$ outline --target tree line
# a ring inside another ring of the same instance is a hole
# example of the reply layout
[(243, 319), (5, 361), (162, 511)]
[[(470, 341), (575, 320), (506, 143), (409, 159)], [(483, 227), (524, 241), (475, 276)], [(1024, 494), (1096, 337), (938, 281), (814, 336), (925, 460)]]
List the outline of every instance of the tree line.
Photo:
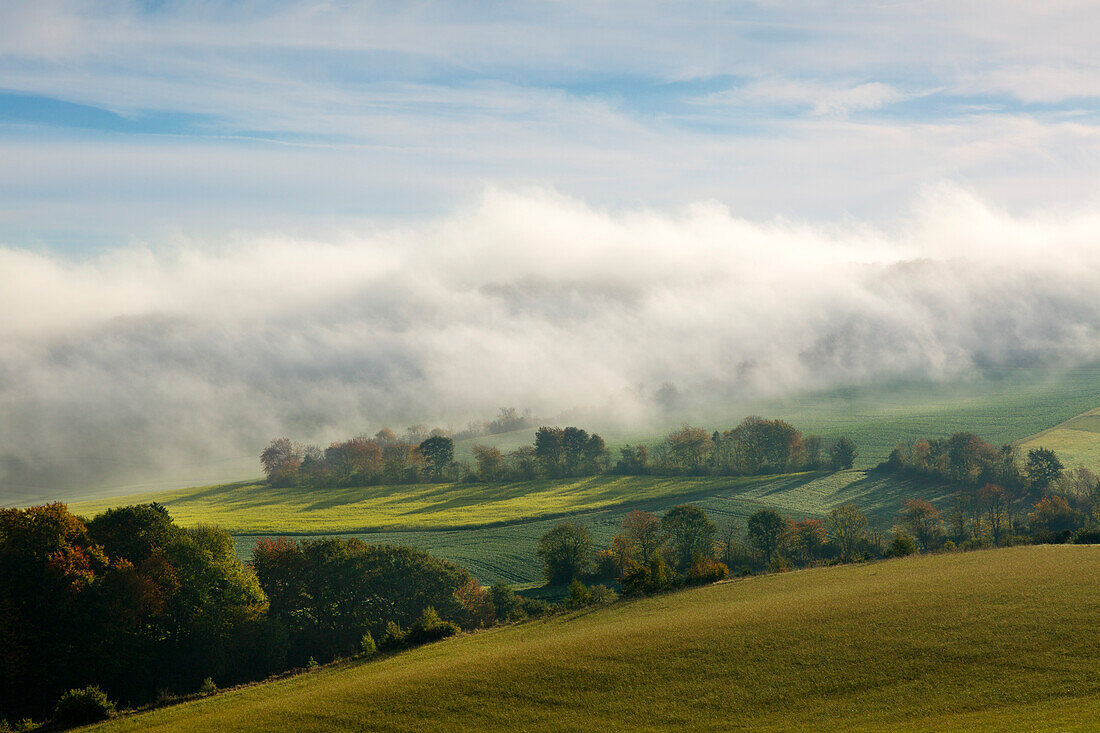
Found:
[(952, 509), (944, 511), (922, 498), (907, 498), (897, 514), (890, 533), (875, 529), (860, 508), (851, 502), (834, 508), (823, 518), (790, 518), (771, 508), (761, 509), (750, 516), (742, 527), (736, 520), (717, 527), (700, 507), (690, 504), (675, 506), (660, 517), (646, 510), (633, 510), (623, 517), (620, 530), (607, 547), (597, 548), (585, 524), (578, 522), (561, 522), (540, 538), (537, 550), (548, 584), (571, 585), (569, 599), (585, 598), (585, 583), (617, 583), (623, 595), (640, 595), (757, 573), (909, 555), (913, 553), (976, 549), (1008, 545), (1057, 542), (1100, 543), (1100, 478), (1085, 469), (1078, 469), (1057, 486), (1075, 485), (1080, 504), (1073, 509), (1077, 529), (1069, 529), (1065, 502), (1053, 501), (1051, 492), (1034, 501), (1024, 499), (1019, 506), (1011, 507), (1002, 498), (985, 492), (979, 510), (959, 520)]
[(109, 711), (108, 699), (132, 706), (264, 678), (282, 671), (382, 649), (397, 649), (545, 609), (540, 602), (519, 599), (507, 588), (485, 589), (456, 564), (408, 547), (367, 545), (356, 539), (273, 540), (258, 543), (251, 565), (240, 562), (228, 533), (210, 526), (178, 527), (162, 505), (148, 504), (111, 509), (89, 520), (72, 515), (62, 503), (22, 509), (0, 509), (0, 721), (51, 717), (59, 724), (87, 723)]
[[(926, 538), (931, 543), (952, 541), (967, 542), (988, 534), (995, 545), (1010, 542), (1013, 537), (1031, 536), (1045, 542), (1068, 542), (1079, 536), (1094, 536), (1100, 521), (1100, 478), (1083, 466), (1068, 471), (1053, 450), (1041, 447), (1030, 449), (1024, 457), (1018, 448), (1010, 444), (997, 448), (973, 433), (960, 432), (943, 439), (923, 439), (897, 446), (886, 461), (876, 467), (878, 471), (943, 481), (957, 488), (949, 506), (944, 512), (935, 511), (935, 517), (943, 526)], [(935, 508), (929, 506), (924, 509), (930, 516)]]
[(851, 468), (856, 456), (856, 447), (846, 436), (827, 442), (817, 435), (805, 435), (785, 421), (749, 416), (733, 429), (712, 432), (685, 424), (651, 447), (641, 444), (623, 446), (614, 464), (603, 437), (579, 427), (538, 427), (533, 443), (505, 453), (493, 446), (478, 444), (472, 445), (473, 464), (455, 461), (454, 439), (437, 430), (414, 443), (409, 432), (401, 439), (389, 430), (332, 443), (327, 449), (295, 443), (284, 437), (273, 440), (260, 455), (261, 465), (271, 486), (345, 486), (432, 481), (498, 482), (581, 477), (610, 473), (621, 475), (756, 475), (811, 470)]

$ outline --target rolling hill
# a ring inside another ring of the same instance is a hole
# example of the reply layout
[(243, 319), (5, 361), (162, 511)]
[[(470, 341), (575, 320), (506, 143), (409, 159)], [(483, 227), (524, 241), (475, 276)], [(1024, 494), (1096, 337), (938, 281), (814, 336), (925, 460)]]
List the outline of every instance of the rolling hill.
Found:
[(1094, 622), (1100, 614), (1100, 546), (1037, 546), (911, 558), (750, 578), (472, 634), (375, 661), (336, 664), (314, 672), (112, 721), (94, 729), (99, 731), (252, 730), (338, 731), (499, 730), (885, 730), (1093, 730), (1100, 717), (1100, 628)]
[(1023, 450), (1041, 447), (1047, 448), (1055, 451), (1068, 469), (1081, 465), (1100, 473), (1100, 408), (1097, 408), (1022, 440), (1019, 444)]

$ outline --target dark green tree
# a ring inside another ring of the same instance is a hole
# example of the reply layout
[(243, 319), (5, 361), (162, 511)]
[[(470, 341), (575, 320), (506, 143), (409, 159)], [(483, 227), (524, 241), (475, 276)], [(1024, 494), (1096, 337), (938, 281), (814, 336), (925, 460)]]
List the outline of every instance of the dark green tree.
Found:
[(789, 522), (781, 515), (773, 509), (762, 509), (753, 514), (747, 522), (747, 536), (750, 544), (764, 555), (765, 561), (769, 561), (774, 557), (789, 526)]
[(852, 467), (857, 453), (854, 443), (848, 438), (843, 436), (836, 439), (832, 444), (829, 451), (833, 469), (838, 470), (848, 469)]
[(593, 543), (588, 530), (583, 524), (572, 522), (558, 524), (539, 539), (537, 553), (544, 563), (544, 570), (547, 580), (554, 585), (566, 584), (587, 572), (591, 564)]
[(542, 426), (536, 431), (535, 440), (535, 454), (544, 476), (555, 478), (564, 475), (565, 467), (564, 432), (561, 428)]
[(716, 527), (707, 517), (703, 510), (692, 504), (678, 505), (669, 510), (661, 520), (661, 527), (668, 536), (675, 561), (678, 568), (682, 569), (689, 566), (698, 559), (712, 556)]
[(1064, 466), (1053, 450), (1039, 447), (1029, 451), (1025, 468), (1025, 473), (1028, 478), (1033, 492), (1039, 494), (1043, 492), (1063, 475)]
[(426, 463), (431, 474), (437, 480), (443, 476), (446, 471), (454, 462), (454, 443), (451, 438), (444, 436), (433, 436), (422, 441), (417, 449)]

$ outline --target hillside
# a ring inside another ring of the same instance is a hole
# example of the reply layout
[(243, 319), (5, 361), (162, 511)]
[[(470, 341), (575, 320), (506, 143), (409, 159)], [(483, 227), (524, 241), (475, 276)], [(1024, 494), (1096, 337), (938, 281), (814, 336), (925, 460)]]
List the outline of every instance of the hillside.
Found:
[(628, 505), (650, 506), (668, 501), (696, 500), (716, 495), (753, 507), (768, 506), (811, 516), (821, 515), (838, 504), (857, 500), (869, 513), (881, 509), (892, 511), (901, 492), (894, 480), (870, 477), (863, 471), (847, 471), (838, 473), (812, 472), (761, 477), (710, 477), (598, 476), (579, 479), (525, 481), (498, 484), (464, 483), (390, 485), (309, 489), (296, 487), (276, 488), (260, 482), (245, 482), (71, 504), (74, 513), (92, 515), (112, 506), (155, 500), (167, 506), (176, 520), (183, 524), (214, 523), (235, 534), (289, 533), (305, 534), (365, 532), (377, 530), (431, 530), (471, 528), (587, 512)]
[(1100, 408), (1096, 408), (1020, 441), (1019, 445), (1024, 450), (1041, 447), (1050, 449), (1055, 451), (1067, 468), (1083, 465), (1094, 471), (1100, 471)]
[(858, 504), (879, 528), (888, 528), (905, 499), (916, 496), (939, 502), (951, 493), (944, 486), (851, 470), (837, 473), (808, 473), (769, 477), (727, 478), (596, 477), (578, 480), (523, 482), (499, 485), (473, 484), (412, 485), (311, 490), (271, 488), (263, 484), (244, 483), (78, 504), (71, 507), (77, 514), (94, 515), (109, 506), (155, 499), (163, 503), (181, 524), (216, 523), (234, 532), (240, 557), (248, 557), (259, 536), (337, 533), (354, 535), (368, 542), (411, 545), (462, 564), (485, 584), (499, 580), (526, 585), (541, 580), (541, 566), (535, 553), (538, 538), (564, 517), (586, 523), (597, 543), (605, 546), (618, 531), (625, 512), (636, 507), (659, 513), (678, 503), (691, 502), (701, 506), (720, 527), (734, 519), (743, 526), (749, 515), (768, 506), (795, 517), (822, 517), (836, 506), (850, 502)]
[[(944, 437), (961, 430), (977, 433), (996, 445), (1023, 439), (1100, 405), (1100, 368), (1078, 368), (1066, 370), (988, 369), (972, 373), (970, 377), (940, 380), (901, 380), (798, 393), (782, 398), (758, 398), (731, 404), (719, 403), (702, 412), (671, 413), (662, 427), (626, 430), (606, 429), (596, 426), (611, 448), (629, 443), (653, 443), (684, 420), (710, 429), (729, 428), (750, 413), (786, 420), (807, 433), (817, 433), (829, 438), (847, 434), (858, 446), (856, 468), (869, 468), (886, 459), (897, 443), (925, 437)], [(464, 440), (456, 445), (456, 456), (469, 460), (471, 445), (482, 442), (507, 450), (533, 442), (534, 429)]]
[(1100, 717), (1100, 630), (1094, 622), (1100, 613), (1100, 546), (1041, 546), (932, 556), (757, 577), (469, 635), (376, 661), (349, 663), (115, 721), (95, 728), (100, 731), (167, 730), (454, 730), (711, 730), (745, 728), (764, 730), (955, 730), (970, 729), (1089, 730)]

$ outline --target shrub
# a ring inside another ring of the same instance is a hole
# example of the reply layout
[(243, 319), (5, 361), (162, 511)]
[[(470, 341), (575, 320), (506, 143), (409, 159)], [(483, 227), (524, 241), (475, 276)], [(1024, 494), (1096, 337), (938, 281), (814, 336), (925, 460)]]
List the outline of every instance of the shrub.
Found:
[(520, 601), (521, 605), (519, 609), (525, 614), (531, 616), (539, 616), (547, 613), (550, 609), (550, 605), (542, 599), (525, 597), (520, 596)]
[(948, 540), (939, 548), (943, 551), (947, 552), (951, 551), (955, 551), (957, 548), (956, 544), (952, 540)]
[(709, 558), (700, 558), (687, 570), (686, 580), (689, 585), (700, 585), (713, 583), (725, 579), (729, 576), (729, 569), (725, 564)]
[(386, 626), (382, 639), (382, 646), (387, 649), (398, 648), (404, 646), (406, 638), (406, 632), (402, 629), (400, 625), (393, 621), (389, 621)]
[(982, 539), (977, 537), (973, 537), (963, 542), (960, 546), (963, 551), (970, 551), (985, 548), (983, 547), (988, 547), (988, 543)]
[(914, 538), (908, 533), (904, 531), (899, 531), (894, 538), (886, 553), (890, 557), (902, 557), (914, 554), (917, 550)]
[(311, 655), (307, 661), (307, 669), (311, 671), (315, 670), (319, 665), (315, 658)]
[(619, 575), (619, 566), (618, 559), (612, 550), (606, 549), (596, 554), (596, 568), (594, 574), (595, 577), (602, 580), (613, 580)]
[(766, 568), (767, 572), (774, 573), (785, 572), (791, 569), (790, 561), (785, 557), (781, 555), (776, 555), (767, 563)]
[(589, 589), (594, 604), (609, 604), (618, 599), (618, 595), (613, 589), (601, 584), (593, 586)]
[(1091, 528), (1081, 528), (1074, 536), (1073, 542), (1077, 544), (1100, 544), (1100, 527), (1093, 527)]
[(574, 579), (570, 585), (566, 603), (569, 608), (580, 608), (589, 605), (593, 602), (593, 596), (590, 590), (579, 580)]
[(654, 556), (648, 564), (634, 566), (625, 573), (621, 581), (621, 585), (624, 595), (640, 595), (659, 592), (673, 587), (677, 579), (665, 561), (659, 556)]
[(53, 721), (59, 724), (69, 726), (83, 725), (107, 719), (115, 714), (115, 704), (109, 700), (104, 692), (98, 686), (89, 686), (81, 689), (73, 689), (65, 693), (59, 700), (54, 708)]
[(406, 633), (404, 639), (406, 645), (413, 646), (435, 641), (458, 634), (460, 630), (457, 624), (450, 621), (442, 620), (434, 608), (430, 606), (423, 611), (421, 616)]
[(4, 719), (0, 719), (0, 733), (20, 733), (23, 731), (29, 731), (39, 727), (37, 723), (32, 718), (24, 718), (11, 723)]
[(377, 652), (377, 646), (373, 637), (368, 631), (362, 637), (360, 644), (360, 650), (363, 655), (369, 657), (374, 656)]
[(522, 601), (511, 587), (502, 581), (499, 581), (489, 588), (489, 599), (493, 606), (497, 618), (512, 620), (517, 610), (522, 613)]
[(199, 694), (204, 695), (211, 695), (217, 692), (218, 688), (211, 677), (206, 677), (203, 681), (199, 689)]

